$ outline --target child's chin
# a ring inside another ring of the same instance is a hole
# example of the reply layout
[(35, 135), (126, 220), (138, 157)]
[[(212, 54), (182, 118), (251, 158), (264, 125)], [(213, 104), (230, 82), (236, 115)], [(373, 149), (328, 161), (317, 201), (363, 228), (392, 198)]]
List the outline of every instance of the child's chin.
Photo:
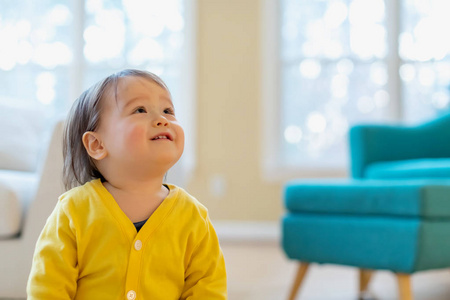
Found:
[(167, 167), (165, 168), (169, 169), (178, 162), (181, 156), (181, 154), (164, 153), (164, 154), (159, 155), (156, 160), (152, 160), (154, 161), (150, 164), (156, 164), (162, 167)]
[(160, 158), (161, 162), (167, 163), (171, 163), (174, 164), (181, 158), (182, 154), (183, 153), (181, 153), (169, 151), (161, 154), (160, 153)]

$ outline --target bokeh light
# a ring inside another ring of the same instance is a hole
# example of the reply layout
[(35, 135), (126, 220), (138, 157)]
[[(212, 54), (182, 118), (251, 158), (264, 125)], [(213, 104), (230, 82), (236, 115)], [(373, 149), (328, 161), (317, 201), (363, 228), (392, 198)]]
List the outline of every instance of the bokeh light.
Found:
[(319, 112), (312, 112), (308, 114), (306, 122), (307, 122), (307, 126), (310, 131), (315, 133), (319, 133), (324, 132), (327, 126), (327, 121), (323, 114)]
[(125, 40), (125, 26), (123, 13), (117, 9), (113, 9), (109, 10), (102, 10), (95, 15), (95, 23), (87, 27), (84, 32), (85, 47), (84, 48), (84, 54), (88, 61), (95, 63), (113, 58), (121, 55), (123, 51)]
[(55, 91), (55, 86), (57, 82), (54, 74), (50, 72), (41, 72), (36, 78), (36, 84), (37, 88), (36, 97), (39, 101), (40, 102), (46, 105), (48, 105), (52, 103), (55, 99), (56, 92)]
[(302, 138), (303, 133), (301, 129), (297, 126), (293, 125), (289, 125), (284, 131), (284, 136), (286, 141), (291, 144), (296, 144), (300, 142)]
[(60, 42), (55, 42), (51, 43), (43, 43), (38, 45), (35, 49), (33, 57), (33, 61), (37, 64), (42, 66), (48, 69), (52, 69), (59, 65), (67, 65), (71, 63), (73, 56), (72, 50), (68, 46), (67, 44)]
[(404, 82), (410, 82), (414, 79), (416, 75), (416, 71), (413, 65), (411, 64), (404, 64), (400, 67), (399, 71), (400, 77)]
[(301, 74), (304, 78), (313, 79), (315, 79), (320, 75), (321, 71), (321, 67), (320, 62), (314, 59), (307, 59), (303, 61), (302, 61), (299, 66), (299, 70)]

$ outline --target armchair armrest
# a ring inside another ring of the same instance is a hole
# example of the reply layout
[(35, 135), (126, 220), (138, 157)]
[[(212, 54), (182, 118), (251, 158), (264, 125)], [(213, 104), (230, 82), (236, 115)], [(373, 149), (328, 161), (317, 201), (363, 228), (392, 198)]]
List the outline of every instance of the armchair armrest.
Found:
[(349, 135), (349, 141), (351, 168), (352, 177), (357, 178), (365, 178), (365, 168), (370, 164), (376, 162), (414, 159), (423, 158), (439, 158), (450, 157), (450, 113), (437, 119), (415, 126), (385, 125), (358, 125), (351, 128)]

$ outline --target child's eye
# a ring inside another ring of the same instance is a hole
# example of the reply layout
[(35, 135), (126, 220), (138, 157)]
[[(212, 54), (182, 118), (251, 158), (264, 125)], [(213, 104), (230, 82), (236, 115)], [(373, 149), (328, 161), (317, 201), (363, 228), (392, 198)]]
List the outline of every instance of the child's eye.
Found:
[(135, 113), (146, 113), (147, 112), (145, 108), (144, 107), (140, 107), (136, 109), (135, 108)]
[(174, 109), (170, 108), (166, 108), (164, 111), (165, 115), (166, 114), (174, 115), (175, 114)]

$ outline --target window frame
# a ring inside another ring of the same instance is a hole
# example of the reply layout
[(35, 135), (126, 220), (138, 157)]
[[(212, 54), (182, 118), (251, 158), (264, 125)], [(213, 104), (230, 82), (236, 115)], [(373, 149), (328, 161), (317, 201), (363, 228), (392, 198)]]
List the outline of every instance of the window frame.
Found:
[[(179, 61), (180, 67), (179, 94), (184, 98), (178, 104), (177, 111), (181, 112), (182, 118), (182, 123), (186, 136), (183, 156), (180, 160), (168, 173), (168, 181), (181, 186), (187, 185), (189, 176), (196, 164), (196, 149), (195, 147), (197, 138), (196, 133), (196, 71), (197, 59), (196, 55), (197, 11), (197, 0), (182, 0), (184, 8), (184, 36), (182, 56)], [(59, 106), (57, 113), (52, 118), (60, 119), (64, 118), (72, 104), (84, 90), (83, 81), (88, 73), (87, 67), (88, 63), (84, 55), (84, 50), (85, 42), (83, 37), (86, 23), (86, 9), (85, 11), (86, 0), (70, 0), (67, 4), (72, 10), (72, 21), (71, 28), (69, 32), (73, 48), (72, 55), (72, 61), (67, 65), (69, 82), (67, 93), (45, 109), (52, 109)]]
[[(282, 154), (280, 144), (273, 141), (279, 141), (281, 132), (281, 108), (280, 104), (281, 94), (281, 85), (280, 32), (280, 1), (262, 0), (261, 23), (261, 64), (262, 68), (261, 83), (262, 116), (261, 121), (261, 166), (264, 179), (268, 181), (283, 181), (298, 177), (348, 177), (350, 173), (349, 166), (330, 166), (325, 163), (301, 166), (288, 164), (281, 159)], [(399, 45), (398, 39), (400, 33), (401, 19), (400, 0), (385, 1), (386, 17), (387, 44), (388, 50), (384, 61), (387, 65), (387, 71), (389, 79), (386, 87), (393, 105), (388, 118), (394, 121), (402, 120), (402, 85), (399, 72), (399, 68), (403, 62), (400, 57), (398, 49)]]

